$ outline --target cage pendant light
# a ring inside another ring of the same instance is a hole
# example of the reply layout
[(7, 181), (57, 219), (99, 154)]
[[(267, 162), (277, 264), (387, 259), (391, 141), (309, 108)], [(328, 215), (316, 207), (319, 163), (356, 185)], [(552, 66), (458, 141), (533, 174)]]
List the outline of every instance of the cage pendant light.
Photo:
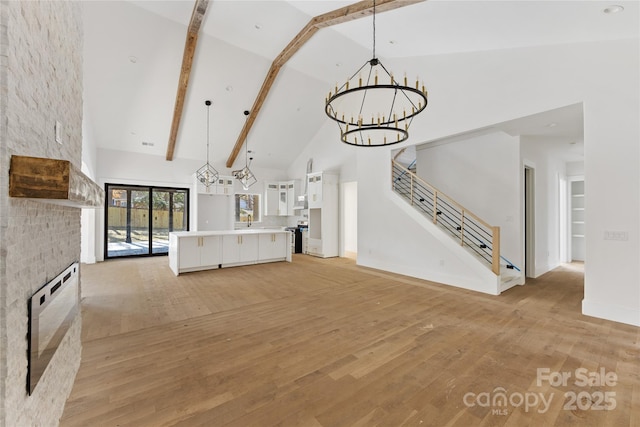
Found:
[(207, 149), (206, 160), (206, 164), (199, 168), (196, 172), (197, 179), (206, 187), (207, 192), (209, 191), (209, 187), (215, 184), (218, 179), (219, 175), (218, 171), (209, 163), (209, 150), (210, 142), (209, 144), (210, 132), (210, 111), (211, 101), (206, 99), (205, 104), (207, 108), (207, 127), (206, 131), (207, 135), (207, 140), (206, 145)]
[[(248, 158), (248, 135), (245, 141), (245, 165), (242, 169), (233, 171), (233, 176), (240, 181), (241, 185), (244, 190), (248, 190), (251, 186), (257, 182), (257, 178), (254, 175), (249, 168), (249, 166), (253, 158)], [(248, 121), (249, 111), (245, 110), (244, 114), (246, 117), (245, 121)]]
[(414, 117), (427, 107), (427, 92), (423, 83), (416, 79), (415, 86), (409, 86), (406, 75), (402, 84), (393, 76), (376, 56), (375, 32), (376, 28), (376, 0), (373, 0), (373, 58), (367, 61), (340, 87), (336, 84), (325, 99), (325, 112), (327, 116), (337, 122), (340, 130), (340, 138), (344, 143), (361, 147), (393, 145), (404, 141), (409, 137), (409, 129)]

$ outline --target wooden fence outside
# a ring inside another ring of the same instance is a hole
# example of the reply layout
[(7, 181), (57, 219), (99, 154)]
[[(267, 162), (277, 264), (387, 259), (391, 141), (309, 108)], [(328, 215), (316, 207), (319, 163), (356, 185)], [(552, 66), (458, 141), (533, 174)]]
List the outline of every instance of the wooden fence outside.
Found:
[[(127, 224), (126, 208), (110, 206), (108, 209), (108, 222), (109, 228), (125, 228)], [(149, 224), (148, 219), (149, 209), (134, 209), (131, 209), (131, 228), (148, 228)], [(154, 229), (168, 229), (169, 221), (169, 212), (164, 210), (152, 210), (153, 220), (153, 225)], [(181, 230), (186, 228), (186, 222), (184, 222), (184, 213), (180, 211), (176, 212), (174, 210), (173, 217), (173, 230)]]

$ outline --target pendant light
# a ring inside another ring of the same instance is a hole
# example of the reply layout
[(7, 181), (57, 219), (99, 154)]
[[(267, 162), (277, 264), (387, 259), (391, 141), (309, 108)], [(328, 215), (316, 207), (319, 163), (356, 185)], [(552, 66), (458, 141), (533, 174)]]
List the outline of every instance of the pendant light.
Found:
[(199, 168), (196, 172), (197, 179), (205, 186), (208, 192), (210, 186), (215, 184), (218, 179), (219, 175), (218, 171), (209, 163), (209, 150), (210, 142), (209, 144), (210, 130), (210, 111), (211, 101), (206, 99), (205, 103), (207, 110), (207, 126), (206, 130), (207, 134), (206, 146), (207, 148), (206, 153), (206, 164)]
[[(240, 181), (244, 190), (248, 190), (251, 186), (257, 182), (257, 179), (248, 167), (253, 159), (253, 157), (248, 158), (248, 153), (250, 152), (248, 149), (248, 134), (245, 140), (245, 164), (244, 168), (232, 172), (234, 177)], [(244, 112), (245, 117), (245, 121), (248, 121), (248, 117), (250, 113), (247, 109)]]

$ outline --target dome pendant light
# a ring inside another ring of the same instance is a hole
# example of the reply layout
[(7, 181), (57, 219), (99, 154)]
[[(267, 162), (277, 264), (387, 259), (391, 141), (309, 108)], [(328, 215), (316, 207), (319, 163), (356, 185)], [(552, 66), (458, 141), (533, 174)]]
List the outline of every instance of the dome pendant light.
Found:
[(376, 4), (373, 0), (373, 58), (366, 62), (340, 87), (336, 84), (335, 90), (331, 91), (325, 99), (325, 114), (339, 124), (341, 140), (345, 143), (359, 147), (392, 145), (405, 141), (409, 135), (408, 131), (414, 117), (427, 107), (427, 92), (424, 85), (416, 79), (415, 87), (409, 86), (405, 75), (402, 86), (376, 56), (375, 31)]

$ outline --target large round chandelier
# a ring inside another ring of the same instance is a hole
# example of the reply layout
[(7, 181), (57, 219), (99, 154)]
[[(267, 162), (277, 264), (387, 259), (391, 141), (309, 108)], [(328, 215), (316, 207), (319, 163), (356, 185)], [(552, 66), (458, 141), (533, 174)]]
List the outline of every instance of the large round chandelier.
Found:
[(405, 141), (409, 135), (408, 131), (414, 117), (427, 107), (427, 92), (423, 83), (416, 79), (415, 86), (409, 86), (405, 75), (402, 84), (393, 76), (376, 56), (375, 47), (375, 0), (373, 4), (373, 58), (367, 61), (341, 86), (336, 85), (334, 90), (330, 91), (325, 100), (325, 114), (338, 123), (342, 141), (353, 146), (382, 146), (395, 144)]

